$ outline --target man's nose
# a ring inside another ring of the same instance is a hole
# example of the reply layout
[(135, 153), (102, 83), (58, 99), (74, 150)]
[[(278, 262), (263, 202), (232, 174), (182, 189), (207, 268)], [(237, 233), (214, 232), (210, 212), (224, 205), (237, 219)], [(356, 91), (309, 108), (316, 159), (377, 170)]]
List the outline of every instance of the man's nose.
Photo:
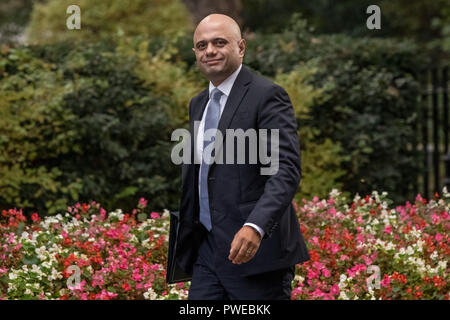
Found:
[(215, 46), (210, 42), (207, 45), (206, 51), (206, 55), (211, 56), (211, 55), (215, 55), (217, 51), (216, 50)]

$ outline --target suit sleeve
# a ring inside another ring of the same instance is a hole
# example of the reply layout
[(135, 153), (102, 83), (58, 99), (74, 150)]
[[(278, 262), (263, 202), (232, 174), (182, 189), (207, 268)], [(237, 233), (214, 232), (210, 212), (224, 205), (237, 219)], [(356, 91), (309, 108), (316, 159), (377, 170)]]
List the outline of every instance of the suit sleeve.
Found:
[[(246, 222), (255, 224), (261, 227), (265, 233), (264, 238), (270, 237), (271, 233), (275, 229), (291, 202), (295, 194), (301, 178), (301, 165), (299, 143), (297, 131), (297, 125), (292, 104), (286, 91), (279, 86), (273, 85), (266, 93), (259, 104), (258, 119), (258, 129), (267, 129), (269, 133), (271, 129), (279, 129), (279, 157), (278, 170), (275, 174), (270, 175), (265, 184), (264, 191), (248, 218)], [(270, 150), (272, 135), (268, 133), (267, 143), (268, 150)]]

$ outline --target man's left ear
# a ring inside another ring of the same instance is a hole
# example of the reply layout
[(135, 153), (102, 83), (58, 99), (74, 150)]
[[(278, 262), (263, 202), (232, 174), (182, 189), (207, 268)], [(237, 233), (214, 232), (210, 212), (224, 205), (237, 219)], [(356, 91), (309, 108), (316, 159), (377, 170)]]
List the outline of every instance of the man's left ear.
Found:
[(240, 51), (242, 54), (243, 55), (245, 53), (246, 43), (245, 39), (242, 38), (239, 42), (238, 44)]

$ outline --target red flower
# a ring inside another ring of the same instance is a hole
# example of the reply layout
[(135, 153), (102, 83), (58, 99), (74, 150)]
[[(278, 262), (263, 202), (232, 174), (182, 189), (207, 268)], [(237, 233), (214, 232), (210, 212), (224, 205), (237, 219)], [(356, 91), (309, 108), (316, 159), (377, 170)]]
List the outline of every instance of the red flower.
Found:
[(32, 213), (31, 218), (33, 222), (36, 222), (41, 220), (38, 215), (37, 213)]
[(84, 203), (83, 203), (81, 207), (81, 209), (83, 213), (87, 213), (89, 210), (90, 206), (88, 204)]
[(318, 261), (320, 260), (320, 256), (314, 249), (310, 249), (309, 252), (311, 260), (311, 262)]
[(438, 276), (434, 276), (432, 280), (433, 280), (434, 285), (439, 288), (442, 287), (443, 287), (447, 284), (446, 283), (442, 278)]
[(131, 287), (128, 282), (124, 283), (123, 283), (121, 287), (122, 287), (125, 292), (131, 290)]

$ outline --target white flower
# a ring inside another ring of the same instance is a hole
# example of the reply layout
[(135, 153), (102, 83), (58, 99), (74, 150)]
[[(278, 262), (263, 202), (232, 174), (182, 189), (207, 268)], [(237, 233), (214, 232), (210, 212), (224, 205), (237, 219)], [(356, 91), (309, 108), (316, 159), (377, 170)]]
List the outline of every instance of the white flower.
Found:
[(411, 246), (408, 246), (406, 250), (406, 253), (409, 255), (413, 255), (414, 253), (414, 251)]
[(438, 264), (438, 269), (446, 270), (447, 266), (447, 261), (439, 261)]
[(155, 300), (157, 299), (157, 295), (155, 291), (151, 288), (149, 288), (144, 294), (144, 298), (148, 300)]
[(340, 298), (343, 300), (349, 300), (349, 299), (345, 292), (343, 291), (341, 291), (339, 297)]
[(294, 278), (294, 280), (298, 281), (298, 283), (302, 283), (304, 281), (304, 277), (300, 276), (301, 275), (296, 275)]
[(12, 280), (13, 280), (17, 279), (17, 275), (16, 274), (11, 272), (9, 275), (9, 279)]
[(38, 273), (36, 274), (41, 274), (41, 270), (40, 269), (37, 265), (33, 264), (32, 267), (31, 272)]

